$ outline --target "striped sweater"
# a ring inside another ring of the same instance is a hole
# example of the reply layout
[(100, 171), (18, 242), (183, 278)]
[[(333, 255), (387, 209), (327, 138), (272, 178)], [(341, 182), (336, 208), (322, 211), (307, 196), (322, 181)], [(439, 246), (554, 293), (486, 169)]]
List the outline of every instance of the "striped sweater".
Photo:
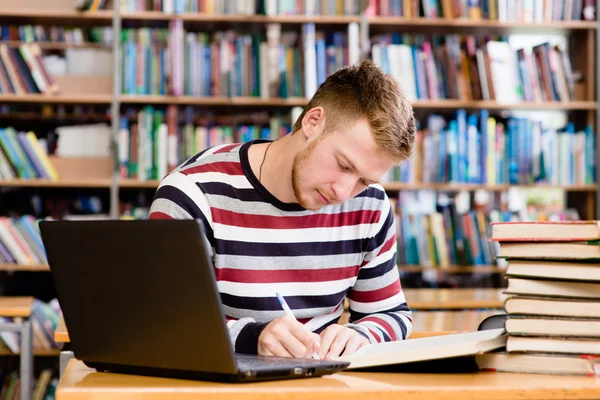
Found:
[(285, 315), (275, 296), (278, 290), (286, 299), (296, 318), (313, 332), (318, 333), (338, 321), (344, 310), (343, 303), (345, 296), (349, 301), (350, 318), (347, 326), (358, 331), (372, 343), (405, 339), (412, 330), (411, 314), (402, 291), (396, 264), (396, 243), (393, 212), (385, 192), (378, 184), (371, 186), (354, 198), (340, 204), (327, 206), (315, 212), (306, 210), (297, 204), (283, 203), (265, 189), (251, 170), (248, 159), (249, 144), (222, 145), (211, 148), (191, 158), (163, 179), (155, 195), (150, 211), (150, 218), (201, 219), (211, 248), (218, 288), (221, 295), (231, 340), (236, 352), (256, 354), (259, 334), (269, 322)]

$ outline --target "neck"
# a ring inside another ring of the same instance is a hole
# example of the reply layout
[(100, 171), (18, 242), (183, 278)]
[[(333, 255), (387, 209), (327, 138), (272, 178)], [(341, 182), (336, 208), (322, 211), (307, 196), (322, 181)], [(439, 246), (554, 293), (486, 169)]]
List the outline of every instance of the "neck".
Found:
[[(296, 198), (293, 191), (292, 180), (292, 167), (294, 158), (302, 144), (296, 137), (300, 138), (300, 134), (294, 135), (287, 135), (271, 143), (265, 158), (266, 150), (270, 143), (257, 144), (250, 147), (248, 151), (248, 155), (250, 166), (256, 177), (260, 176), (260, 180), (263, 186), (274, 196), (279, 200), (286, 203), (293, 203), (297, 202)], [(262, 162), (262, 173), (261, 175), (260, 168)]]

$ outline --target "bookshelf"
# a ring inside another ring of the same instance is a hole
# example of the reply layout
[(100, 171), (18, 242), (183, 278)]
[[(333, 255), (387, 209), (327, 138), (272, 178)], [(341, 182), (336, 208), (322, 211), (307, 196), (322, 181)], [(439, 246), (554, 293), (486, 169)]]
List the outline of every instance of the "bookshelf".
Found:
[[(33, 356), (38, 357), (58, 357), (60, 353), (60, 349), (53, 349), (45, 350), (42, 349), (38, 350), (34, 350), (33, 352)], [(21, 354), (17, 353), (14, 353), (7, 349), (0, 349), (0, 356), (18, 356)]]
[(49, 266), (42, 264), (30, 265), (8, 264), (0, 264), (0, 271), (23, 271), (40, 272), (44, 272), (49, 271)]
[[(571, 42), (571, 61), (575, 69), (582, 72), (585, 82), (577, 84), (575, 100), (565, 101), (525, 101), (509, 103), (490, 100), (460, 100), (454, 99), (414, 100), (412, 103), (416, 113), (451, 112), (461, 109), (473, 111), (484, 110), (499, 114), (509, 111), (563, 111), (591, 124), (596, 132), (600, 106), (596, 96), (598, 88), (596, 57), (599, 45), (596, 39), (599, 27), (597, 21), (576, 20), (548, 21), (541, 24), (533, 22), (504, 22), (486, 19), (409, 17), (366, 15), (363, 11), (358, 15), (224, 15), (193, 13), (169, 14), (158, 11), (122, 11), (109, 4), (107, 9), (94, 12), (74, 12), (71, 0), (57, 0), (48, 3), (41, 0), (0, 0), (0, 17), (10, 23), (60, 24), (78, 26), (112, 26), (114, 37), (120, 37), (122, 29), (132, 27), (164, 27), (174, 20), (181, 20), (185, 28), (192, 32), (231, 29), (254, 31), (263, 29), (268, 23), (282, 24), (282, 29), (301, 32), (303, 24), (314, 23), (318, 29), (329, 31), (347, 29), (348, 24), (357, 23), (368, 38), (384, 33), (406, 32), (415, 33), (432, 32), (440, 34), (454, 33), (463, 35), (546, 34), (563, 34), (576, 39)], [(191, 106), (207, 111), (227, 109), (234, 113), (250, 110), (283, 111), (306, 105), (307, 99), (301, 97), (279, 98), (266, 98), (245, 96), (227, 97), (152, 95), (122, 95), (121, 41), (117, 40), (112, 43), (115, 73), (112, 80), (95, 83), (85, 80), (59, 79), (63, 92), (57, 96), (0, 94), (0, 104), (110, 105), (113, 137), (117, 137), (119, 129), (119, 118), (125, 107), (137, 107), (148, 105), (163, 107), (168, 105)], [(582, 203), (583, 218), (596, 218), (600, 213), (598, 184), (550, 184), (530, 185), (447, 183), (411, 183), (389, 182), (383, 187), (392, 194), (403, 191), (423, 189), (450, 192), (486, 190), (495, 193), (506, 192), (510, 187), (561, 189)], [(152, 179), (144, 181), (119, 178), (106, 167), (102, 173), (92, 176), (66, 176), (58, 181), (28, 180), (0, 180), (0, 188), (52, 188), (106, 189), (110, 191), (110, 213), (112, 217), (118, 217), (118, 204), (122, 191), (151, 190), (157, 187), (159, 181)], [(39, 45), (44, 51), (64, 50), (71, 47), (108, 48), (103, 44), (91, 43), (72, 45), (60, 42), (43, 42)], [(496, 273), (501, 271), (495, 267), (463, 266), (440, 270), (459, 273), (484, 270)], [(361, 56), (365, 57), (369, 46), (361, 35)], [(427, 267), (399, 266), (406, 271), (424, 271)], [(10, 46), (18, 46), (20, 41), (4, 41)], [(105, 116), (98, 115), (97, 119), (106, 120)], [(600, 170), (596, 161), (596, 177)], [(32, 118), (24, 113), (22, 119)], [(583, 58), (574, 55), (587, 54)]]

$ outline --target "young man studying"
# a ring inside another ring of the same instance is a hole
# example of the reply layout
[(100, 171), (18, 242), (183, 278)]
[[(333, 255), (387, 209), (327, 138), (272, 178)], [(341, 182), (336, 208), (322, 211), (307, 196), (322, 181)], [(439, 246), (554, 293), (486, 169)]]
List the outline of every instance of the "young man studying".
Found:
[[(393, 165), (410, 157), (415, 141), (415, 125), (412, 108), (396, 81), (368, 61), (356, 66), (343, 69), (327, 77), (295, 123), (292, 133), (272, 142), (262, 141), (216, 146), (195, 155), (162, 180), (151, 207), (150, 218), (200, 219), (212, 248), (216, 278), (226, 314), (230, 336), (236, 352), (293, 357), (311, 357), (315, 351), (321, 359), (351, 354), (365, 344), (406, 339), (412, 330), (411, 313), (402, 290), (396, 265), (396, 244), (394, 218), (386, 193), (377, 182)], [(349, 299), (350, 322), (342, 326), (337, 323), (344, 310), (344, 297)], [(276, 296), (278, 291), (292, 310), (294, 317), (287, 316)]]

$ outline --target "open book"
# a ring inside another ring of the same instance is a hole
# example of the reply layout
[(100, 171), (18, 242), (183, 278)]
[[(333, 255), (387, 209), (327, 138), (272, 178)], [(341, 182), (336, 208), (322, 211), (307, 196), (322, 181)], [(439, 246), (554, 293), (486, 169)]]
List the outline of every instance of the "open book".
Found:
[(505, 346), (507, 337), (503, 329), (486, 330), (446, 335), (367, 345), (361, 348), (352, 355), (340, 358), (340, 360), (347, 361), (351, 363), (348, 369), (352, 369), (397, 364), (472, 355), (497, 349)]

